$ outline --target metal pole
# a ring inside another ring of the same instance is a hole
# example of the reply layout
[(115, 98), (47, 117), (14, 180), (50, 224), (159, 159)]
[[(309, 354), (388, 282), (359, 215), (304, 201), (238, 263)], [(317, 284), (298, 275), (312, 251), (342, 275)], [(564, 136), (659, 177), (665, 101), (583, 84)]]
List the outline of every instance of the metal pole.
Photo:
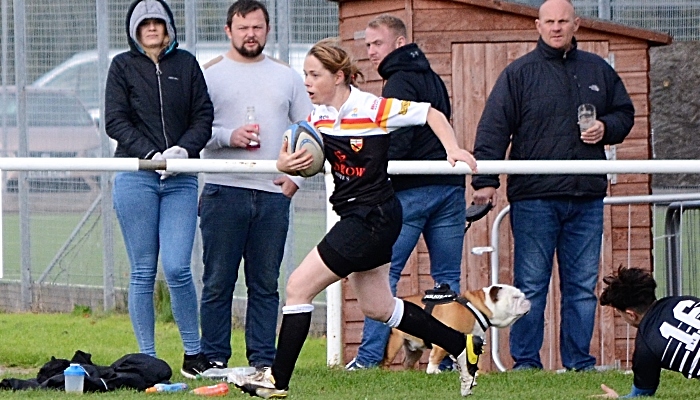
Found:
[[(327, 366), (333, 366), (341, 365), (343, 352), (342, 333), (342, 281), (337, 281), (326, 288), (327, 351)], [(326, 213), (326, 231), (330, 230), (340, 218), (333, 210), (328, 200), (334, 189), (333, 177), (328, 168), (328, 172), (324, 175), (325, 181), (327, 202)]]
[[(591, 174), (670, 174), (687, 173), (696, 174), (700, 173), (700, 160), (693, 159), (675, 160), (557, 160), (521, 161), (506, 160), (496, 161), (479, 161), (476, 173), (472, 172), (465, 163), (459, 162), (454, 168), (446, 161), (389, 161), (388, 170), (390, 175), (413, 174), (453, 174), (457, 175), (474, 174), (509, 174), (513, 175), (534, 174), (568, 174), (572, 175)], [(73, 171), (115, 171), (164, 170), (181, 173), (197, 173), (201, 172), (218, 173), (277, 173), (276, 160), (183, 159), (176, 159), (156, 161), (152, 160), (140, 160), (133, 158), (68, 158), (10, 157), (0, 159), (0, 170), (17, 171), (46, 171), (50, 170)]]
[[(201, 295), (203, 287), (202, 279), (203, 271), (203, 247), (201, 235), (201, 231), (196, 228), (191, 257), (190, 264), (198, 299), (201, 299)], [(196, 26), (197, 17), (196, 0), (185, 0), (185, 29), (187, 48), (193, 54), (197, 55), (197, 24)], [(202, 174), (198, 172), (198, 189), (200, 194), (203, 187)], [(199, 226), (199, 216), (198, 218), (197, 226)]]
[(277, 7), (278, 11), (277, 20), (277, 32), (278, 48), (279, 52), (278, 57), (281, 60), (291, 64), (291, 61), (289, 57), (290, 31), (290, 13), (289, 0), (277, 0)]
[[(27, 158), (28, 152), (26, 102), (26, 35), (25, 28), (26, 24), (25, 5), (24, 0), (13, 0), (14, 18), (15, 52), (15, 75), (17, 103), (17, 122), (19, 137), (18, 156)], [(18, 180), (19, 193), (20, 243), (20, 266), (21, 270), (20, 309), (24, 311), (29, 311), (32, 303), (32, 291), (30, 231), (30, 218), (28, 198), (29, 192), (26, 172), (20, 172)]]
[[(675, 160), (528, 160), (524, 160), (477, 161), (477, 174), (569, 174), (573, 175), (588, 174), (657, 174), (700, 173), (700, 160), (693, 159)], [(140, 160), (139, 169), (166, 169), (173, 172), (277, 172), (275, 160), (246, 160), (200, 159), (174, 159), (165, 161)], [(473, 174), (466, 163), (459, 162), (453, 167), (446, 161), (389, 161), (388, 170), (389, 174), (454, 174), (458, 175)], [(9, 160), (0, 160), (0, 169), (13, 170), (6, 163), (12, 163), (21, 170), (27, 166), (20, 166)], [(47, 159), (41, 163), (49, 163)]]
[(277, 5), (276, 0), (266, 0), (265, 3), (268, 11), (270, 23), (269, 24), (270, 31), (267, 36), (266, 49), (268, 50), (268, 54), (270, 54), (274, 57), (279, 59), (278, 51), (279, 51), (278, 45), (277, 30), (278, 20), (277, 9)]
[(611, 4), (610, 0), (598, 0), (598, 17), (601, 19), (610, 20), (611, 18)]
[[(1, 20), (2, 27), (1, 28), (2, 35), (1, 52), (1, 63), (0, 67), (2, 70), (0, 76), (0, 82), (2, 86), (1, 97), (2, 104), (7, 104), (7, 94), (6, 90), (8, 65), (8, 41), (9, 36), (8, 27), (8, 0), (2, 0), (0, 8)], [(6, 128), (7, 124), (7, 113), (3, 112), (0, 115), (2, 127), (2, 144), (3, 152), (0, 156), (6, 157), (7, 141), (7, 132)], [(5, 178), (5, 173), (3, 170), (2, 175), (2, 190), (4, 190)]]
[[(0, 67), (2, 71), (0, 73), (0, 82), (1, 86), (0, 93), (0, 101), (2, 105), (7, 104), (8, 98), (6, 89), (8, 70), (8, 40), (9, 36), (8, 23), (8, 0), (1, 0), (0, 7), (0, 18), (2, 39), (1, 44)], [(7, 157), (7, 113), (1, 111), (0, 116), (0, 128), (2, 131), (2, 152), (0, 156)], [(6, 189), (6, 173), (4, 170), (0, 172), (0, 199), (2, 194)], [(2, 265), (4, 264), (4, 257), (0, 259), (0, 279), (3, 275)], [(0, 224), (2, 224), (2, 211), (0, 208)], [(0, 207), (2, 207), (2, 202), (0, 201)], [(2, 239), (3, 235), (0, 235), (0, 239)]]
[[(460, 175), (471, 174), (509, 174), (513, 175), (534, 174), (568, 174), (572, 175), (589, 174), (670, 174), (687, 173), (696, 174), (700, 173), (700, 160), (694, 159), (672, 160), (552, 160), (518, 161), (509, 160), (493, 161), (479, 161), (476, 173), (472, 172), (465, 163), (459, 162), (454, 168), (446, 161), (389, 161), (388, 172), (393, 175), (408, 174), (453, 174)], [(0, 159), (0, 170), (17, 171), (45, 171), (50, 170), (73, 171), (115, 171), (164, 170), (181, 173), (197, 173), (201, 172), (220, 173), (277, 173), (276, 160), (183, 159), (176, 159), (156, 161), (152, 160), (140, 160), (133, 158), (69, 158), (9, 157)]]
[(681, 225), (680, 221), (682, 213), (682, 210), (677, 203), (672, 203), (666, 211), (665, 224), (665, 238), (666, 248), (665, 257), (667, 278), (666, 287), (666, 295), (671, 296), (680, 295), (680, 284), (679, 279), (681, 267), (680, 259), (681, 251), (681, 247), (678, 235)]
[[(497, 215), (492, 225), (490, 242), (493, 249), (490, 254), (491, 276), (491, 284), (494, 285), (499, 283), (499, 233), (500, 225), (502, 221), (509, 212), (510, 206), (506, 206)], [(499, 333), (497, 328), (493, 327), (491, 329), (491, 351), (492, 359), (498, 370), (502, 372), (506, 371), (506, 368), (501, 361), (500, 357), (499, 338)]]
[[(112, 206), (112, 172), (102, 172), (100, 176), (100, 216), (102, 223), (102, 239), (103, 243), (102, 250), (103, 272), (103, 305), (104, 311), (114, 310), (116, 304), (115, 283), (114, 248), (114, 214)], [(105, 86), (109, 64), (109, 20), (107, 0), (96, 0), (97, 38), (98, 60), (97, 67), (98, 85), (98, 95), (100, 100), (99, 123), (99, 128), (101, 139), (102, 157), (111, 157), (111, 145), (104, 128)]]
[(185, 14), (185, 27), (184, 32), (186, 40), (186, 47), (191, 53), (196, 55), (197, 34), (196, 17), (196, 0), (185, 0), (185, 6), (184, 10)]

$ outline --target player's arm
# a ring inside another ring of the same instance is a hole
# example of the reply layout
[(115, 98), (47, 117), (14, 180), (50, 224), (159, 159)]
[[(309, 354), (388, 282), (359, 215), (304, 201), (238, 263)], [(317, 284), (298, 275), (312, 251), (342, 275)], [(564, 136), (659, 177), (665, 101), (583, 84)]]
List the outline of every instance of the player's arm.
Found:
[[(634, 380), (631, 392), (624, 396), (603, 396), (611, 398), (629, 398), (645, 396), (653, 396), (658, 388), (661, 369), (660, 359), (654, 353), (640, 332), (635, 340), (635, 351), (633, 355), (633, 364)], [(605, 385), (602, 385), (603, 390), (607, 393)], [(610, 391), (616, 395), (616, 393), (610, 389)]]
[(633, 383), (632, 387), (632, 391), (628, 394), (624, 396), (623, 396), (619, 398), (628, 398), (646, 396), (652, 396), (654, 395), (656, 390), (654, 389), (641, 389), (637, 388)]
[[(415, 73), (408, 73), (404, 71), (395, 71), (385, 83), (382, 89), (382, 97), (387, 98), (394, 98), (412, 101), (413, 102), (421, 101), (415, 87), (416, 81), (409, 78), (415, 77)], [(389, 160), (406, 159), (411, 150), (411, 146), (414, 141), (414, 136), (417, 129), (416, 125), (397, 129), (391, 133), (391, 140), (389, 150)]]
[(427, 122), (442, 144), (446, 148), (448, 160), (453, 166), (456, 161), (462, 161), (468, 164), (468, 165), (473, 172), (476, 172), (476, 161), (471, 153), (461, 148), (458, 144), (454, 130), (443, 113), (431, 106), (427, 115)]
[(380, 98), (378, 102), (373, 98), (368, 98), (373, 104), (367, 107), (377, 112), (371, 117), (378, 126), (390, 132), (402, 127), (428, 124), (440, 141), (447, 153), (447, 159), (453, 167), (458, 160), (467, 163), (472, 172), (476, 172), (476, 161), (470, 152), (461, 148), (458, 144), (454, 130), (443, 113), (432, 107), (429, 103), (413, 102), (405, 100)]
[(649, 389), (640, 389), (633, 385), (630, 393), (624, 396), (619, 396), (617, 392), (604, 384), (601, 384), (601, 388), (605, 394), (591, 396), (591, 397), (604, 398), (629, 398), (645, 396), (652, 396), (655, 394), (655, 390)]

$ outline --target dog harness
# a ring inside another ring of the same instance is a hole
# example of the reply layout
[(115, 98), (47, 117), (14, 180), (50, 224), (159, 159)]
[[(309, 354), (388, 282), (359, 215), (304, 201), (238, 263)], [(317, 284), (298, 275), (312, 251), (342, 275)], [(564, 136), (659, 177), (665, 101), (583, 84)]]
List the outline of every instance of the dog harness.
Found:
[(476, 320), (485, 333), (492, 325), (487, 317), (464, 297), (460, 296), (450, 288), (449, 284), (438, 284), (432, 289), (426, 290), (425, 294), (421, 301), (425, 306), (424, 310), (431, 315), (435, 306), (441, 304), (446, 304), (454, 301), (468, 309), (474, 316)]

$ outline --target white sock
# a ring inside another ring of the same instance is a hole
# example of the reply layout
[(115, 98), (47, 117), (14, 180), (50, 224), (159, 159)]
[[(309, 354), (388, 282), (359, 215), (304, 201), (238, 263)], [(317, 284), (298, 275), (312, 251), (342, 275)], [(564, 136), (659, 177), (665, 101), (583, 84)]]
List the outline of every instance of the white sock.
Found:
[(394, 297), (395, 302), (395, 306), (391, 316), (388, 321), (385, 322), (385, 324), (393, 328), (397, 327), (401, 321), (404, 313), (404, 304), (402, 300)]
[(298, 305), (284, 306), (282, 309), (282, 313), (285, 314), (290, 314), (309, 313), (313, 311), (315, 307), (311, 304), (300, 304)]

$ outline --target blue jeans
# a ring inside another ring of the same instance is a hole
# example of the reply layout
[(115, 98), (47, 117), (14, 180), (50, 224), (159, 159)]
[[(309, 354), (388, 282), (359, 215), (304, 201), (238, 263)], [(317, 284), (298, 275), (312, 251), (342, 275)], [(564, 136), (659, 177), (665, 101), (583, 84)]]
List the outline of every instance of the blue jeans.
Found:
[(597, 360), (589, 353), (597, 302), (595, 291), (598, 276), (603, 227), (603, 199), (565, 199), (527, 200), (512, 202), (510, 212), (511, 226), (514, 238), (514, 285), (522, 290), (531, 303), (531, 310), (510, 328), (510, 351), (514, 361), (514, 368), (543, 368), (539, 354), (543, 342), (544, 328), (544, 314), (549, 285), (551, 278), (555, 248), (559, 269), (561, 301), (560, 352), (563, 366), (568, 369), (582, 370), (595, 366)]
[[(392, 292), (395, 296), (397, 284), (407, 261), (422, 233), (429, 253), (431, 274), (436, 283), (447, 283), (455, 291), (460, 292), (461, 265), (466, 214), (465, 188), (451, 185), (431, 185), (404, 190), (396, 193), (403, 209), (403, 223), (401, 232), (392, 249), (392, 257), (390, 271), (390, 284)], [(363, 366), (370, 367), (379, 364), (383, 359), (387, 342), (391, 329), (383, 323), (365, 317), (361, 344), (355, 361)]]
[(289, 222), (289, 209), (291, 200), (283, 194), (211, 184), (206, 184), (201, 195), (200, 214), (200, 225), (202, 234), (204, 273), (201, 305), (202, 351), (212, 361), (228, 362), (231, 355), (231, 310), (234, 290), (238, 276), (239, 264), (244, 260), (244, 273), (247, 290), (247, 300), (245, 324), (246, 356), (250, 365), (256, 367), (271, 366), (276, 352), (275, 344), (279, 302), (278, 281)]
[(128, 302), (128, 309), (140, 352), (156, 357), (154, 337), (155, 314), (153, 298), (159, 252), (165, 278), (170, 292), (172, 311), (183, 342), (185, 354), (199, 354), (200, 343), (196, 293), (190, 266), (191, 256), (196, 229), (198, 180), (196, 175), (180, 174), (161, 180), (158, 173), (151, 171), (117, 173), (114, 180), (113, 203), (121, 228), (131, 268)]

